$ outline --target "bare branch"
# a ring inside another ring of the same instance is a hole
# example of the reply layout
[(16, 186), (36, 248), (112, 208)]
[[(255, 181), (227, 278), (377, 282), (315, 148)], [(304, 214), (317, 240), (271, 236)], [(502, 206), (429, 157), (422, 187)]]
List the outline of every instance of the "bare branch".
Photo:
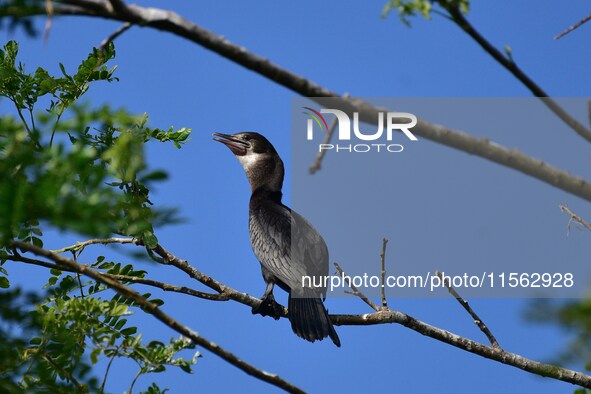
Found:
[[(332, 322), (336, 325), (353, 325), (358, 326), (384, 324), (400, 324), (421, 334), (483, 357), (493, 360), (539, 375), (567, 382), (591, 389), (591, 377), (582, 373), (555, 366), (534, 361), (513, 353), (507, 352), (497, 347), (488, 346), (430, 325), (401, 312), (389, 309), (383, 310), (370, 301), (368, 305), (373, 305), (374, 313), (357, 315), (330, 315)], [(158, 251), (170, 264), (188, 273), (192, 277), (205, 284), (209, 283), (211, 288), (223, 289), (228, 298), (251, 307), (261, 304), (259, 299), (226, 286), (189, 266), (186, 261), (178, 258), (160, 246)], [(15, 241), (15, 246), (51, 260), (55, 263), (50, 263), (21, 256), (8, 256), (9, 260), (20, 261), (43, 266), (48, 268), (67, 269), (86, 274), (80, 270), (89, 268), (79, 265), (75, 267), (68, 266), (64, 261), (68, 260), (47, 250), (41, 249), (25, 243)], [(172, 327), (177, 331), (192, 339), (194, 338)], [(284, 308), (282, 317), (287, 317), (287, 312)], [(116, 281), (118, 286), (128, 289)], [(106, 277), (111, 282), (113, 279)]]
[(483, 321), (475, 312), (470, 306), (468, 302), (460, 296), (458, 292), (450, 285), (449, 279), (445, 280), (441, 272), (437, 271), (437, 276), (441, 279), (451, 295), (452, 295), (469, 314), (472, 318), (474, 322), (479, 328), (486, 336), (491, 344), (493, 348), (500, 348), (498, 342), (492, 333), (487, 326)]
[(591, 376), (557, 366), (534, 361), (513, 353), (508, 352), (501, 349), (485, 345), (450, 332), (430, 325), (401, 312), (389, 310), (362, 315), (331, 315), (331, 319), (335, 325), (369, 325), (394, 323), (402, 325), (421, 334), (477, 355), (509, 365), (540, 376), (548, 377), (567, 382), (587, 388), (591, 388)]
[(380, 254), (381, 262), (381, 285), (382, 283), (381, 289), (381, 293), (382, 309), (387, 309), (388, 307), (385, 290), (386, 276), (385, 262), (386, 250), (387, 245), (388, 241), (385, 237), (383, 240), (382, 246), (382, 250)]
[[(309, 168), (310, 174), (315, 174), (321, 167), (321, 163), (327, 151), (325, 150), (320, 150), (317, 155), (314, 161)], [(331, 142), (333, 134), (337, 124), (337, 119), (335, 118), (331, 123), (326, 133), (322, 144), (328, 144)], [(345, 93), (342, 98), (348, 98), (350, 97), (349, 93)]]
[(143, 278), (125, 275), (113, 274), (102, 274), (116, 280), (120, 281), (140, 284), (159, 288), (165, 291), (180, 293), (204, 299), (215, 301), (226, 301), (230, 299), (228, 296), (222, 293), (220, 294), (207, 293), (183, 286), (178, 286), (146, 278)]
[(565, 205), (563, 204), (564, 205), (560, 205), (560, 207), (561, 211), (566, 212), (570, 215), (570, 217), (568, 225), (568, 229), (570, 230), (570, 225), (572, 221), (575, 221), (579, 223), (584, 226), (584, 227), (590, 231), (591, 231), (591, 224), (586, 221), (583, 219), (578, 215), (572, 211)]
[[(103, 271), (102, 275), (118, 281), (134, 283), (160, 288), (161, 290), (180, 293), (204, 299), (215, 301), (226, 301), (230, 299), (230, 297), (224, 294), (219, 294), (207, 293), (183, 286), (178, 286), (145, 278), (126, 275), (104, 273)], [(40, 266), (51, 269), (57, 269), (62, 271), (75, 273), (78, 272), (69, 267), (52, 263), (49, 263), (41, 260), (33, 259), (18, 255), (8, 255), (7, 259), (14, 261), (23, 262), (28, 264)]]
[[(63, 4), (55, 4), (54, 15), (87, 15), (143, 25), (170, 32), (199, 44), (304, 96), (311, 97), (338, 97), (338, 94), (277, 66), (266, 59), (254, 54), (239, 46), (182, 18), (175, 13), (154, 8), (147, 8), (134, 5), (125, 5), (127, 13), (117, 13), (111, 3), (98, 0), (62, 0)], [(470, 352), (534, 373), (579, 385), (591, 389), (591, 376), (551, 365), (536, 362), (491, 346), (487, 346), (422, 322), (401, 312), (382, 309), (373, 304), (378, 312), (361, 315), (332, 315), (331, 319), (337, 325), (401, 324), (420, 333)], [(564, 190), (591, 201), (591, 186), (585, 181), (519, 152), (510, 150), (497, 144), (421, 120), (415, 129), (417, 135), (482, 157), (525, 173)], [(159, 246), (154, 251), (164, 262), (177, 267), (217, 292), (227, 294), (229, 298), (250, 306), (257, 305), (260, 300), (232, 289), (204, 274)], [(134, 297), (138, 294), (114, 280), (82, 265), (67, 266), (117, 289), (126, 296)], [(342, 106), (360, 113), (360, 118), (370, 119), (371, 124), (376, 122), (378, 112), (382, 110), (362, 101), (351, 98), (342, 101)], [(174, 321), (173, 328), (191, 339), (196, 338), (205, 343), (205, 347), (226, 360), (234, 360), (235, 356), (215, 353), (218, 347)], [(58, 267), (70, 260), (45, 250), (20, 242), (29, 251), (52, 260)], [(146, 310), (164, 322), (168, 316), (147, 300)], [(43, 9), (23, 11), (13, 7), (4, 10), (15, 12), (11, 15), (25, 16), (46, 13)], [(185, 328), (190, 335), (182, 333)]]
[[(179, 258), (168, 251), (162, 245), (158, 245), (153, 251), (159, 256), (161, 257), (165, 264), (173, 266), (184, 272), (192, 278), (195, 279), (213, 290), (231, 299), (252, 307), (256, 307), (260, 305), (261, 300), (259, 299), (233, 289), (227, 286), (213, 278), (203, 273), (196, 268), (190, 265), (186, 260)], [(283, 317), (287, 317), (287, 309), (283, 308), (281, 316)]]
[(583, 18), (583, 19), (569, 27), (565, 30), (558, 34), (554, 37), (554, 40), (560, 39), (560, 38), (574, 30), (590, 20), (591, 20), (591, 14), (589, 14), (589, 15)]
[[(172, 33), (196, 43), (301, 95), (315, 100), (328, 97), (340, 98), (338, 94), (285, 69), (212, 32), (194, 24), (173, 12), (150, 7), (143, 7), (132, 4), (126, 5), (127, 13), (117, 13), (108, 2), (97, 0), (62, 0), (62, 3), (54, 3), (54, 15), (82, 15), (98, 17), (141, 25)], [(476, 138), (464, 133), (425, 121), (421, 119), (413, 129), (417, 136), (475, 155), (516, 170), (587, 200), (591, 202), (591, 185), (583, 179), (572, 175), (540, 160), (526, 155), (517, 150), (512, 150), (483, 138)], [(352, 98), (342, 99), (335, 108), (343, 110), (349, 114), (355, 111), (359, 112), (360, 120), (373, 124), (377, 124), (378, 112), (386, 110), (374, 106), (362, 100)], [(486, 41), (483, 37), (481, 42), (489, 48), (495, 59), (510, 70), (519, 70), (533, 88), (537, 87), (527, 76)], [(27, 16), (45, 14), (44, 8), (22, 10), (17, 7), (10, 7), (5, 10), (8, 15)], [(548, 95), (539, 87), (536, 96), (543, 97)], [(591, 133), (579, 124), (582, 133), (591, 137)], [(556, 102), (543, 98), (544, 102), (548, 105)], [(554, 110), (565, 112), (558, 107)], [(562, 114), (568, 120), (570, 116)], [(575, 124), (569, 121), (571, 127)]]
[(52, 27), (52, 26), (53, 5), (52, 0), (46, 0), (45, 4), (47, 17), (45, 25), (43, 38), (45, 42), (47, 42), (49, 38), (49, 33)]
[(119, 28), (106, 38), (99, 44), (99, 49), (104, 49), (106, 45), (113, 41), (126, 31), (132, 26), (132, 24), (128, 22), (123, 23)]
[[(320, 150), (317, 154), (313, 163), (310, 165), (309, 170), (310, 174), (316, 173), (321, 167), (321, 163), (326, 153), (326, 150)], [(332, 136), (337, 124), (337, 120), (335, 117), (332, 121), (329, 127), (326, 132), (325, 137), (322, 144), (329, 144), (332, 138)]]
[[(366, 296), (353, 284), (350, 279), (347, 280), (347, 284), (353, 291), (347, 293), (357, 296), (373, 309), (380, 312), (381, 308), (373, 302)], [(338, 263), (334, 261), (334, 265), (337, 270), (339, 275), (343, 277), (347, 278), (344, 272)]]
[(92, 239), (81, 242), (78, 242), (74, 245), (69, 246), (56, 250), (51, 250), (51, 252), (57, 254), (70, 251), (71, 252), (79, 252), (83, 251), (86, 246), (91, 245), (100, 244), (104, 245), (109, 244), (140, 244), (140, 241), (134, 238), (123, 238), (111, 237), (113, 238), (97, 239)]
[(450, 6), (446, 8), (455, 23), (480, 45), (484, 50), (528, 88), (533, 95), (541, 99), (541, 101), (565, 123), (587, 141), (591, 142), (591, 130), (588, 129), (569, 114), (538, 85), (524, 72), (520, 69), (512, 59), (505, 56), (480, 34), (476, 29), (464, 16), (457, 6)]
[(72, 260), (25, 242), (17, 241), (12, 241), (11, 246), (34, 254), (49, 259), (58, 265), (67, 267), (75, 272), (85, 275), (109, 287), (125, 298), (132, 300), (136, 303), (146, 312), (152, 315), (163, 323), (179, 333), (189, 338), (196, 344), (208, 350), (246, 373), (291, 393), (304, 393), (304, 391), (283, 379), (277, 375), (261, 370), (237, 357), (217, 344), (208, 340), (177, 321), (165, 313), (154, 304), (137, 292), (113, 279), (94, 270), (86, 266), (78, 264)]

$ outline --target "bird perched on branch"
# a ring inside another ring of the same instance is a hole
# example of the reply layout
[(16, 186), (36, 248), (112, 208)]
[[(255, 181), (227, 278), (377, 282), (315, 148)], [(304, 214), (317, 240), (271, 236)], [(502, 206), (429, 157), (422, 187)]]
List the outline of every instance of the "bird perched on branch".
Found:
[(330, 337), (334, 344), (340, 347), (340, 341), (323, 303), (327, 287), (304, 287), (303, 277), (324, 278), (328, 275), (328, 250), (322, 237), (307, 220), (281, 202), (284, 173), (283, 163), (272, 144), (263, 136), (254, 132), (241, 132), (233, 135), (214, 133), (214, 139), (226, 145), (239, 160), (247, 176), (252, 191), (249, 207), (249, 229), (252, 248), (261, 265), (263, 277), (267, 285), (259, 306), (251, 312), (279, 319), (282, 307), (274, 300), (273, 289), (275, 284), (289, 293), (288, 304), (288, 316), (292, 329), (296, 335), (311, 342)]

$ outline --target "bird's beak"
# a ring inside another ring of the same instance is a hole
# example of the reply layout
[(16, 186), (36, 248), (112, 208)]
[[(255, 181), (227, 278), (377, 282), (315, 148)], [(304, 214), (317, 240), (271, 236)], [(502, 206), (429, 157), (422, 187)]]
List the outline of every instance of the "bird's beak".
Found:
[(242, 156), (246, 154), (249, 147), (250, 149), (250, 144), (247, 142), (237, 138), (231, 135), (219, 133), (215, 132), (217, 133), (213, 133), (213, 139), (226, 145), (234, 154), (238, 156)]

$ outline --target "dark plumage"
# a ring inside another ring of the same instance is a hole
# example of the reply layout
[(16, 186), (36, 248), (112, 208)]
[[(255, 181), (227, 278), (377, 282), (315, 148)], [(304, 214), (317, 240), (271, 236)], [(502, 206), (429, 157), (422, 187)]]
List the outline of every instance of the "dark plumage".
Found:
[(262, 274), (267, 286), (258, 308), (253, 308), (253, 312), (278, 319), (280, 315), (279, 305), (274, 301), (273, 290), (275, 284), (289, 293), (288, 306), (290, 322), (294, 333), (300, 337), (312, 342), (330, 337), (335, 344), (340, 347), (340, 341), (322, 301), (326, 292), (326, 288), (302, 288), (302, 276), (323, 277), (328, 276), (328, 250), (323, 239), (307, 220), (281, 202), (284, 171), (283, 162), (270, 142), (262, 135), (252, 132), (243, 132), (232, 135), (214, 133), (214, 139), (227, 145), (242, 164), (250, 184), (252, 192), (249, 207), (249, 228), (251, 244), (255, 255), (261, 264)]

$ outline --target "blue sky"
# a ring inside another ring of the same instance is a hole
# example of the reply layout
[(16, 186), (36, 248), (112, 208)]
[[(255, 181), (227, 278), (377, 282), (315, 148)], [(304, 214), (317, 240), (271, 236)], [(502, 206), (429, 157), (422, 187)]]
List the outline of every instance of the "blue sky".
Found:
[[(152, 192), (155, 204), (178, 207), (186, 222), (156, 230), (162, 244), (206, 273), (235, 288), (258, 296), (265, 290), (257, 262), (250, 248), (247, 229), (248, 185), (242, 169), (227, 149), (211, 140), (211, 133), (256, 130), (266, 135), (288, 162), (291, 155), (291, 104), (294, 93), (183, 39), (147, 28), (133, 27), (116, 41), (119, 83), (93, 85), (86, 97), (93, 105), (108, 103), (139, 113), (148, 112), (151, 126), (193, 128), (191, 140), (182, 150), (155, 144), (148, 147), (149, 165), (167, 170), (171, 178)], [(190, 2), (166, 1), (169, 9), (290, 70), (332, 90), (361, 97), (527, 97), (530, 93), (453, 24), (437, 16), (431, 21), (412, 19), (413, 27), (408, 29), (393, 15), (384, 20), (379, 17), (385, 1), (275, 2)], [(232, 302), (218, 303), (163, 293), (166, 312), (258, 367), (278, 374), (311, 392), (342, 391), (452, 392), (459, 393), (535, 392), (542, 393), (573, 392), (571, 385), (542, 378), (472, 355), (395, 325), (367, 327), (336, 327), (343, 345), (339, 350), (329, 342), (309, 344), (292, 335), (288, 322), (253, 316), (248, 308)], [(585, 234), (576, 232), (565, 240), (567, 218), (557, 208), (562, 202), (584, 215), (587, 203), (513, 171), (428, 141), (423, 141), (401, 161), (394, 178), (402, 200), (391, 203), (397, 220), (389, 225), (390, 253), (409, 260), (448, 258), (543, 259), (560, 269), (565, 259), (586, 257)], [(590, 89), (587, 25), (556, 42), (551, 37), (589, 13), (587, 1), (578, 0), (558, 8), (555, 1), (475, 1), (468, 18), (496, 46), (510, 45), (516, 62), (552, 96), (586, 97)], [(21, 60), (31, 72), (38, 65), (59, 74), (59, 61), (72, 71), (91, 49), (119, 26), (115, 23), (85, 18), (56, 18), (47, 42), (2, 32), (4, 39), (19, 39)], [(542, 362), (551, 359), (567, 342), (569, 335), (556, 329), (526, 322), (523, 313), (527, 299), (471, 299), (472, 304), (505, 349)], [(176, 371), (141, 378), (135, 388), (145, 388), (152, 379), (173, 392), (276, 392), (275, 388), (251, 378), (205, 350), (192, 376)], [(554, 133), (523, 130), (520, 136), (498, 130), (490, 139), (541, 158), (589, 179), (589, 155), (583, 140), (571, 132)], [(390, 306), (441, 328), (484, 342), (484, 338), (455, 300), (447, 296), (440, 299), (391, 298)], [(123, 392), (136, 372), (133, 365), (119, 361), (108, 386), (111, 392)], [(46, 274), (40, 267), (9, 267), (12, 282), (31, 286)], [(369, 309), (357, 298), (327, 300), (331, 313), (369, 313)], [(172, 270), (138, 261), (157, 280), (191, 286), (195, 284)], [(149, 340), (178, 335), (152, 318), (137, 317)], [(50, 234), (45, 244), (53, 249), (82, 239), (73, 234)], [(573, 247), (566, 257), (555, 252), (554, 243)], [(376, 234), (373, 258), (377, 260), (382, 234)], [(285, 194), (289, 202), (291, 179), (288, 171)], [(140, 2), (144, 5), (165, 6), (160, 2)], [(331, 160), (328, 156), (325, 175), (330, 173)], [(8, 111), (6, 102), (0, 102), (0, 111)]]

